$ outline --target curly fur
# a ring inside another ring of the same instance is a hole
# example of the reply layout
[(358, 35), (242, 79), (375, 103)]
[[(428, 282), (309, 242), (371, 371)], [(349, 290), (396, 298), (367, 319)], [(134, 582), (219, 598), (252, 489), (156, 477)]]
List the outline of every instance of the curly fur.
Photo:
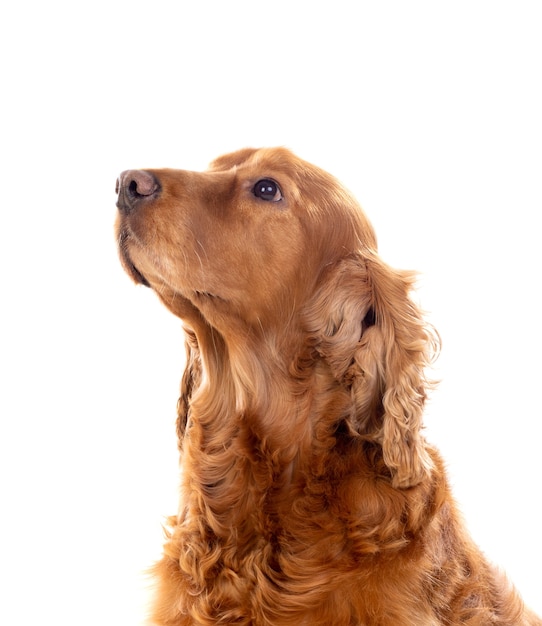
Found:
[[(152, 287), (166, 306), (184, 321), (187, 339), (187, 361), (179, 398), (177, 427), (182, 471), (179, 513), (171, 519), (163, 556), (154, 568), (157, 590), (151, 620), (155, 625), (337, 626), (542, 625), (542, 620), (529, 612), (505, 577), (489, 564), (468, 536), (450, 492), (442, 459), (421, 435), (423, 409), (430, 383), (424, 373), (439, 346), (438, 335), (428, 326), (410, 296), (414, 275), (388, 267), (378, 256), (373, 228), (353, 198), (333, 177), (282, 149), (243, 150), (217, 159), (205, 173), (170, 170), (129, 171), (120, 175), (117, 231), (122, 262), (134, 280)], [(259, 198), (253, 188), (260, 179), (276, 180), (283, 194), (277, 199)]]

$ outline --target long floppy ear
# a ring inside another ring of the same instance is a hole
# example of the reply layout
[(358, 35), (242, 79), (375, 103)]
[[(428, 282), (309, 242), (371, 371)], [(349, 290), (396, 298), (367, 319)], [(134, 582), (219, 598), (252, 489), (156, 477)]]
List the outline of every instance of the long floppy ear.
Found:
[(386, 265), (373, 252), (364, 252), (363, 256), (344, 259), (329, 272), (308, 311), (308, 331), (315, 337), (316, 349), (327, 362), (335, 379), (349, 389), (352, 397), (352, 414), (348, 418), (350, 429), (365, 439), (380, 444), (382, 451), (382, 457), (391, 474), (393, 486), (400, 488), (406, 488), (420, 483), (433, 465), (421, 436), (422, 416), (428, 384), (425, 375), (425, 369), (431, 359), (433, 350), (438, 347), (438, 339), (425, 324), (420, 312), (409, 296), (414, 280), (412, 273), (393, 270)]
[(426, 377), (426, 370), (440, 349), (440, 340), (436, 332), (425, 321), (420, 310), (410, 297), (415, 279), (415, 273), (391, 269), (375, 255), (365, 259), (373, 293), (376, 325), (381, 334), (383, 343), (383, 371), (384, 383), (382, 399), (383, 416), (380, 436), (384, 461), (392, 472), (394, 486), (405, 488), (416, 485), (423, 480), (433, 465), (420, 431), (423, 425), (423, 412), (428, 390), (432, 385)]

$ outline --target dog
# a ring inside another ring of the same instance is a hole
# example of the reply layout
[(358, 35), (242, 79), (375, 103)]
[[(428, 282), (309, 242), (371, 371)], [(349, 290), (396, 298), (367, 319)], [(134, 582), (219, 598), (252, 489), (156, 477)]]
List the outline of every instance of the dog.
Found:
[(153, 570), (157, 586), (150, 622), (162, 626), (234, 624), (257, 626), (377, 626), (542, 625), (542, 620), (527, 609), (507, 578), (487, 561), (468, 535), (454, 502), (440, 455), (421, 435), (423, 408), (432, 384), (425, 371), (439, 349), (439, 335), (425, 322), (411, 295), (416, 275), (390, 268), (379, 256), (373, 227), (354, 198), (334, 177), (283, 148), (245, 149), (217, 158), (205, 172), (157, 169), (123, 171), (117, 182), (118, 210), (116, 229), (121, 262), (134, 282), (152, 288), (166, 307), (183, 321), (187, 345), (186, 368), (182, 378), (176, 427), (182, 463), (179, 514), (169, 519), (164, 554)]

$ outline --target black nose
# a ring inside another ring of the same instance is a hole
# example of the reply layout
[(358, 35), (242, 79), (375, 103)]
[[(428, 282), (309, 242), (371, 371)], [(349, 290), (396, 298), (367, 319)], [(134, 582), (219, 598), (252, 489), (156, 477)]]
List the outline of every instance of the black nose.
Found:
[(128, 214), (135, 210), (140, 200), (151, 197), (159, 190), (158, 182), (152, 174), (143, 170), (128, 170), (121, 173), (116, 183), (116, 192), (118, 196), (117, 206), (121, 212)]

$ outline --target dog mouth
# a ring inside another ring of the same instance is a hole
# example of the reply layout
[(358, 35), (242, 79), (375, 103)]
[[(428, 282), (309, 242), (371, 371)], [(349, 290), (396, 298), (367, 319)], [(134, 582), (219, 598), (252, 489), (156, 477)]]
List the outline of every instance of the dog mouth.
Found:
[(225, 302), (226, 300), (220, 296), (214, 293), (208, 291), (202, 290), (195, 290), (194, 295), (197, 300), (206, 300), (221, 301)]
[[(133, 259), (133, 253), (140, 249), (147, 249), (133, 231), (129, 223), (119, 220), (117, 241), (120, 260), (125, 271), (135, 283), (153, 289), (153, 281), (154, 271), (148, 279)], [(218, 293), (219, 289), (208, 288), (202, 284), (185, 284), (184, 288), (167, 280), (164, 273), (159, 271), (160, 282), (166, 284), (180, 296), (190, 301), (198, 309), (206, 310), (210, 306), (222, 306), (229, 301)], [(160, 264), (153, 254), (154, 263)], [(135, 258), (139, 258), (136, 253)]]
[[(118, 241), (118, 245), (120, 260), (125, 270), (135, 283), (143, 285), (152, 289), (150, 282), (138, 268), (132, 259), (130, 252), (130, 242), (133, 243), (135, 238), (129, 227), (124, 226), (119, 230)], [(192, 289), (193, 298), (188, 297), (197, 305), (212, 302), (226, 302), (226, 300), (215, 292), (204, 289)]]

